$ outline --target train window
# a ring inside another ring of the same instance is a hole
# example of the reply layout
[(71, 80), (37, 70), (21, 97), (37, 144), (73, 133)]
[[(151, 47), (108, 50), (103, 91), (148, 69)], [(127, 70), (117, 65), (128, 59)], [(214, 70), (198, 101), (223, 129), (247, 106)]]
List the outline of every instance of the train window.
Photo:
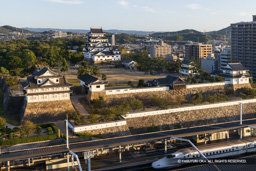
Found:
[(176, 156), (174, 155), (168, 155), (167, 158), (174, 158)]

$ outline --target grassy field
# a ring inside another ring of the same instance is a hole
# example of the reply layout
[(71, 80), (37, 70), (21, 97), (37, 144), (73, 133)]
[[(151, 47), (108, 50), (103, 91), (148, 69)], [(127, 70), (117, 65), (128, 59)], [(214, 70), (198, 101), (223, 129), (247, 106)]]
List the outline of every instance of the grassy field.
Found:
[(75, 79), (68, 79), (68, 81), (69, 83), (74, 85), (75, 86), (80, 86), (80, 80), (76, 78), (77, 79), (73, 78)]
[(0, 117), (5, 118), (7, 122), (15, 126), (19, 126), (20, 124), (20, 123), (17, 116), (15, 115), (5, 115), (4, 113), (3, 98), (3, 92), (0, 88)]

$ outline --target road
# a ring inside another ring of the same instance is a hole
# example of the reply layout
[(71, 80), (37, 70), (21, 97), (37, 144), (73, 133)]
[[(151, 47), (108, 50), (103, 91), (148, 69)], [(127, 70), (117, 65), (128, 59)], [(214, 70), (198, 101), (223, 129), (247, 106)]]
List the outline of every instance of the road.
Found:
[[(126, 136), (106, 139), (96, 140), (85, 142), (74, 143), (70, 144), (70, 149), (74, 152), (78, 152), (95, 149), (102, 148), (106, 148), (115, 146), (124, 145), (142, 142), (147, 142), (167, 138), (169, 138), (173, 136), (178, 137), (183, 137), (190, 136), (198, 134), (202, 134), (230, 129), (235, 129), (240, 128), (239, 121), (232, 121), (234, 122), (229, 122), (217, 124), (208, 125), (182, 129), (176, 130), (170, 130), (151, 133), (142, 134)], [(67, 152), (66, 145), (59, 145), (55, 146), (47, 147), (37, 149), (20, 151), (5, 153), (0, 156), (0, 161), (7, 161), (11, 160), (28, 158), (40, 156), (53, 154)], [(243, 121), (243, 127), (246, 127), (246, 125), (256, 125), (256, 119), (249, 119)]]

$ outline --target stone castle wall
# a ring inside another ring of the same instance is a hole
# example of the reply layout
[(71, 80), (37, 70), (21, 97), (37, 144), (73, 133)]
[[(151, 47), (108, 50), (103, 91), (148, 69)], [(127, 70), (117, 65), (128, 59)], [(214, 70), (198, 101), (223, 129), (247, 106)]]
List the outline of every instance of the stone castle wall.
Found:
[(217, 93), (224, 92), (225, 86), (224, 85), (219, 86), (209, 87), (202, 87), (187, 89), (180, 89), (163, 91), (143, 92), (134, 93), (120, 94), (106, 95), (106, 91), (94, 92), (89, 91), (87, 97), (88, 100), (90, 100), (96, 99), (100, 96), (105, 97), (103, 98), (109, 102), (116, 101), (120, 99), (127, 98), (133, 98), (144, 99), (144, 100), (152, 98), (155, 95), (157, 95), (161, 97), (165, 97), (167, 98), (174, 99), (179, 96), (187, 96), (198, 93), (207, 94), (212, 94)]
[[(198, 110), (193, 110), (189, 111), (172, 113), (168, 114), (156, 115), (143, 117), (131, 118), (126, 119), (128, 126), (132, 134), (141, 133), (147, 132), (148, 127), (155, 125), (159, 126), (162, 130), (166, 127), (170, 127), (172, 129), (178, 126), (184, 127), (189, 127), (217, 123), (230, 121), (239, 120), (240, 109), (240, 105), (235, 105), (231, 106), (227, 106), (223, 107), (206, 109)], [(256, 118), (256, 103), (249, 103), (243, 105), (243, 119)]]
[(228, 87), (232, 87), (234, 90), (234, 91), (241, 88), (252, 88), (250, 84), (249, 83), (247, 84), (238, 84), (232, 85), (228, 85)]
[(110, 137), (115, 137), (122, 136), (131, 135), (131, 133), (127, 125), (121, 125), (123, 126), (109, 127), (110, 128), (97, 129), (86, 131), (84, 132), (89, 133), (90, 133), (94, 135), (98, 135), (109, 138)]
[(22, 118), (22, 121), (27, 120), (29, 120), (35, 123), (41, 123), (54, 122), (60, 120), (64, 120), (66, 117), (66, 113), (69, 111), (73, 112), (75, 110), (70, 100), (58, 100), (60, 101), (43, 102), (27, 103), (26, 106), (25, 110), (24, 115)]

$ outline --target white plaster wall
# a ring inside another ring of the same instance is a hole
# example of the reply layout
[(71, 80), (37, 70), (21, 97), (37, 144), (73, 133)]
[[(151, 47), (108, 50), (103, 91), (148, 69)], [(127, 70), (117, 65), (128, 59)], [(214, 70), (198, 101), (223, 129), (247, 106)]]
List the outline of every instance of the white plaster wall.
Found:
[(153, 87), (151, 88), (147, 88), (131, 89), (120, 89), (106, 90), (106, 95), (121, 94), (133, 93), (146, 92), (161, 91), (165, 91), (169, 90), (169, 87)]
[(206, 87), (222, 86), (226, 85), (225, 84), (225, 82), (219, 82), (217, 83), (204, 83), (196, 84), (186, 85), (186, 88), (189, 89), (193, 88)]
[(57, 92), (70, 90), (70, 88), (68, 87), (43, 87), (41, 88), (31, 89), (27, 89), (27, 94), (34, 93), (42, 93), (53, 92)]
[(49, 94), (33, 95), (27, 95), (27, 101), (28, 103), (39, 102), (55, 101), (60, 100), (69, 100), (70, 98), (70, 93), (58, 93), (54, 94)]
[(92, 130), (98, 129), (102, 129), (112, 127), (120, 126), (128, 124), (126, 122), (126, 120), (122, 120), (124, 121), (118, 121), (103, 123), (95, 124), (80, 126), (73, 126), (70, 122), (68, 125), (70, 126), (68, 127), (74, 130), (72, 131), (76, 133), (78, 132), (82, 132)]
[(228, 102), (220, 103), (205, 105), (196, 106), (188, 107), (184, 107), (171, 109), (165, 110), (161, 110), (146, 112), (135, 113), (129, 114), (125, 114), (127, 115), (123, 118), (132, 118), (148, 116), (156, 115), (167, 114), (179, 112), (189, 111), (193, 110), (197, 110), (213, 108), (223, 107), (227, 106), (238, 105), (241, 103), (245, 104), (248, 103), (255, 103), (256, 101), (256, 99), (251, 99), (249, 100), (244, 100)]
[[(92, 92), (99, 91), (104, 91), (105, 89), (105, 84), (97, 84), (95, 85), (91, 85), (90, 91), (94, 91)], [(99, 87), (98, 88), (98, 86), (99, 86)]]

